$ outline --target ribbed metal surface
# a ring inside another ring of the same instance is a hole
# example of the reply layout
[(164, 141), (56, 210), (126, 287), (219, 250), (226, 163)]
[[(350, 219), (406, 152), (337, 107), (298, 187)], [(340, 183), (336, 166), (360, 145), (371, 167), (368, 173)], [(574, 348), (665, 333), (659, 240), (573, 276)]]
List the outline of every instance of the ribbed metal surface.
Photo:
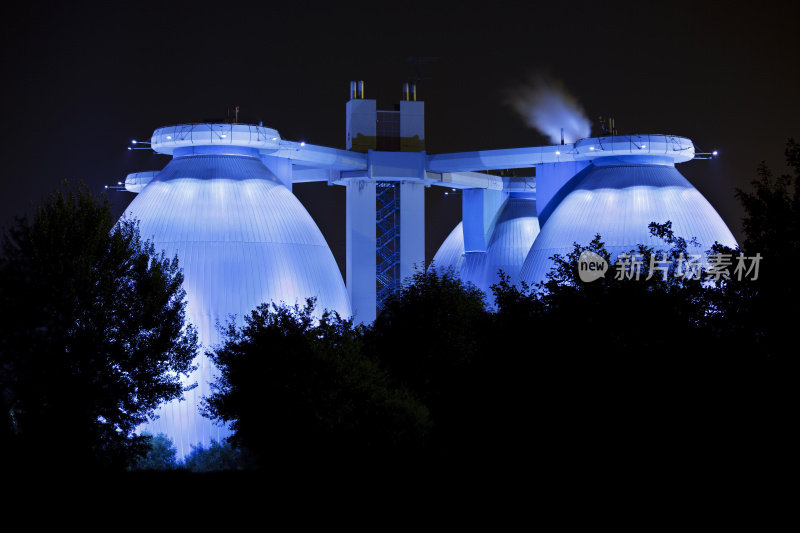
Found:
[(511, 279), (514, 284), (519, 280), (519, 273), (527, 254), (539, 231), (535, 200), (531, 198), (519, 198), (511, 197), (505, 201), (490, 229), (487, 251), (465, 253), (462, 223), (453, 230), (437, 252), (433, 260), (434, 268), (443, 269), (450, 267), (464, 280), (472, 283), (486, 293), (488, 300), (492, 300), (490, 287), (499, 280), (498, 271), (502, 269)]
[(540, 230), (536, 212), (535, 200), (524, 198), (512, 198), (507, 199), (495, 223), (487, 249), (487, 259), (484, 272), (483, 288), (488, 291), (491, 286), (499, 281), (498, 270), (502, 269), (510, 278), (512, 283), (517, 283), (519, 279), (519, 274), (525, 259)]
[(543, 282), (553, 263), (548, 259), (556, 253), (565, 255), (571, 251), (573, 243), (587, 245), (598, 233), (613, 256), (632, 249), (639, 243), (654, 247), (663, 247), (664, 243), (649, 234), (648, 226), (650, 222), (662, 223), (669, 220), (676, 235), (689, 239), (696, 237), (701, 245), (694, 253), (701, 253), (717, 241), (728, 246), (736, 246), (735, 239), (721, 218), (706, 199), (673, 166), (657, 165), (616, 165), (593, 167), (586, 175), (553, 211), (530, 250), (521, 272), (521, 279), (529, 283)]
[[(272, 301), (303, 304), (307, 297), (316, 297), (318, 309), (329, 308), (349, 317), (351, 311), (347, 293), (335, 260), (324, 238), (311, 217), (293, 194), (256, 158), (237, 156), (190, 156), (172, 160), (129, 206), (124, 216), (139, 218), (142, 237), (154, 241), (157, 250), (164, 249), (169, 257), (177, 254), (184, 273), (188, 305), (188, 320), (197, 327), (200, 340), (207, 349), (221, 341), (216, 326), (217, 322), (225, 323), (230, 315), (237, 315), (239, 321), (260, 303)], [(225, 437), (228, 433), (198, 414), (199, 399), (210, 392), (208, 383), (213, 377), (213, 365), (204, 355), (198, 359), (199, 369), (190, 378), (189, 382), (197, 381), (200, 386), (186, 394), (186, 401), (172, 402), (161, 409), (159, 419), (147, 425), (146, 430), (155, 433), (164, 432), (174, 440), (181, 455), (190, 453), (191, 445)]]
[(460, 222), (451, 232), (437, 251), (431, 263), (431, 267), (443, 272), (450, 267), (456, 272), (460, 272), (460, 267), (464, 254), (463, 222)]

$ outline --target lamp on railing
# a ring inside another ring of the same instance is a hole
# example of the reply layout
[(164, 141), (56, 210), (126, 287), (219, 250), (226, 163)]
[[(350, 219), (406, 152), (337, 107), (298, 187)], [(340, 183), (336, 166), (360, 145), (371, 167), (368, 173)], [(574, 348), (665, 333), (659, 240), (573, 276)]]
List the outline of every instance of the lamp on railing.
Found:
[(137, 141), (135, 138), (130, 141), (131, 146), (128, 146), (128, 150), (151, 150), (151, 143), (146, 141)]
[(714, 151), (706, 153), (707, 152), (697, 152), (696, 151), (694, 159), (712, 159), (716, 158), (719, 154), (718, 150), (714, 150)]
[(114, 190), (125, 190), (126, 188), (124, 182), (120, 181), (118, 181), (116, 185), (106, 185), (105, 184), (104, 189), (109, 190), (109, 189)]

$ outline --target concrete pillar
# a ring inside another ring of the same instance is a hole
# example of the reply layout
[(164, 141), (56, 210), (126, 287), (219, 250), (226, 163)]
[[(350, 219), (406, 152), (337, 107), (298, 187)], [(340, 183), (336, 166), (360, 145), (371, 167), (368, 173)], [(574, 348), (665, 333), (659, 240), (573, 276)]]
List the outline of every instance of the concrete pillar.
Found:
[(537, 212), (540, 225), (544, 225), (550, 214), (571, 188), (567, 186), (572, 178), (587, 167), (591, 163), (586, 161), (578, 161), (566, 163), (547, 163), (536, 166), (536, 190)]
[(262, 156), (261, 159), (265, 166), (279, 178), (283, 185), (287, 187), (292, 192), (292, 164), (290, 160), (286, 158), (282, 158), (267, 156)]
[(507, 196), (503, 191), (484, 189), (464, 189), (462, 197), (462, 214), (465, 252), (486, 252), (488, 233), (492, 223)]
[(376, 316), (376, 189), (375, 182), (370, 180), (355, 180), (349, 182), (346, 187), (346, 284), (352, 307), (355, 321), (359, 323), (372, 323)]
[(424, 183), (417, 181), (405, 181), (400, 183), (400, 281), (403, 282), (414, 273), (415, 269), (425, 269), (425, 221), (424, 196), (425, 188)]

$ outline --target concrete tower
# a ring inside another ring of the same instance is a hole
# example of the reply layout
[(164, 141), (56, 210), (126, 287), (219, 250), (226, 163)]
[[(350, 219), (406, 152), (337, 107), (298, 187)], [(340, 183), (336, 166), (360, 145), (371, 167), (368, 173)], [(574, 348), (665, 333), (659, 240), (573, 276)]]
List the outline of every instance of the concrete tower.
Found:
[[(348, 150), (367, 153), (370, 161), (370, 169), (378, 172), (347, 180), (347, 286), (356, 320), (371, 323), (387, 297), (399, 289), (403, 281), (413, 274), (415, 268), (424, 267), (424, 140), (424, 102), (416, 101), (416, 88), (414, 84), (403, 84), (402, 99), (393, 111), (377, 110), (376, 100), (365, 99), (364, 81), (351, 82), (349, 100), (346, 105), (346, 146)], [(409, 156), (398, 152), (417, 152), (421, 157)]]

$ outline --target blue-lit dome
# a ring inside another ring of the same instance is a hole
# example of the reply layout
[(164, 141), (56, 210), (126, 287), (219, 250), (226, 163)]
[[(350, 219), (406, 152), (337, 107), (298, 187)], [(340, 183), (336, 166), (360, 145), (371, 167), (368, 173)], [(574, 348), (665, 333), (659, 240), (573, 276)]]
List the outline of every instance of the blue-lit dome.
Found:
[(512, 283), (517, 283), (522, 265), (531, 246), (539, 232), (539, 224), (536, 214), (536, 203), (533, 197), (516, 196), (513, 194), (505, 200), (489, 230), (488, 246), (485, 252), (475, 251), (465, 253), (465, 249), (462, 222), (453, 230), (437, 252), (433, 260), (433, 267), (441, 271), (451, 267), (465, 281), (472, 283), (487, 294), (488, 301), (492, 302), (491, 286), (499, 281), (498, 271), (503, 270), (510, 278)]
[[(225, 323), (231, 315), (237, 315), (238, 321), (261, 303), (273, 301), (304, 305), (306, 297), (316, 297), (318, 311), (327, 308), (346, 316), (351, 314), (348, 296), (336, 262), (321, 232), (297, 198), (270, 172), (257, 155), (196, 155), (189, 150), (177, 156), (145, 185), (123, 215), (138, 218), (142, 237), (153, 241), (157, 250), (164, 250), (169, 257), (177, 255), (184, 274), (188, 321), (195, 325), (204, 348), (212, 347), (221, 341), (216, 323)], [(181, 456), (189, 453), (192, 445), (226, 437), (229, 433), (200, 415), (198, 409), (200, 398), (210, 393), (209, 382), (214, 376), (213, 364), (203, 354), (197, 361), (199, 368), (188, 380), (199, 385), (184, 396), (187, 401), (173, 401), (159, 409), (159, 418), (143, 428), (153, 433), (164, 432), (173, 439)]]
[(634, 249), (639, 244), (660, 248), (664, 247), (663, 241), (650, 235), (648, 228), (649, 223), (671, 221), (675, 235), (689, 239), (695, 236), (700, 244), (692, 253), (702, 253), (716, 242), (732, 247), (736, 247), (736, 241), (725, 223), (706, 199), (671, 164), (625, 163), (611, 159), (599, 159), (572, 179), (561, 201), (543, 221), (543, 226), (528, 255), (521, 270), (521, 279), (529, 283), (544, 281), (552, 266), (550, 258), (555, 254), (565, 255), (571, 251), (575, 242), (585, 246), (599, 233), (611, 256)]

